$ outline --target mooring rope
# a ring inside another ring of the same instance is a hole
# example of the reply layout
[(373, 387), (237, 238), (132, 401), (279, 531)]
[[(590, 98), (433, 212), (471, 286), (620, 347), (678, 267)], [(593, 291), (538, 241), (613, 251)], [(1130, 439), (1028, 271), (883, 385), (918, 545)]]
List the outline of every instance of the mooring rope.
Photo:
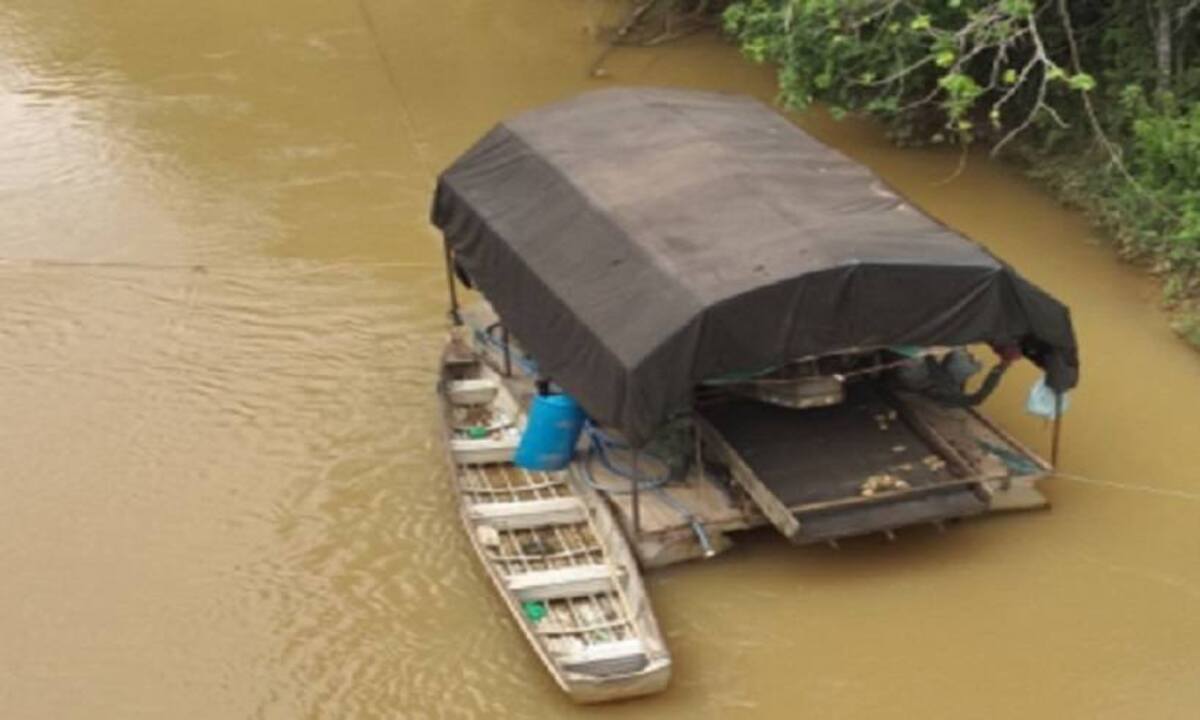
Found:
[(1114, 481), (1101, 480), (1073, 474), (1054, 471), (1052, 475), (1053, 478), (1060, 478), (1096, 486), (1139, 492), (1168, 497), (1193, 501), (1200, 501), (1200, 494), (1183, 491), (1158, 488), (1143, 485), (1122, 483)]
[(374, 18), (367, 5), (367, 0), (358, 0), (357, 6), (374, 48), (377, 54), (400, 111), (401, 120), (413, 142), (414, 152), (427, 177), (433, 178), (437, 175), (420, 141), (413, 116), (405, 99), (397, 76), (384, 48)]
[(303, 261), (292, 266), (288, 264), (254, 263), (228, 264), (199, 262), (195, 263), (163, 263), (136, 261), (97, 261), (42, 258), (0, 258), (0, 269), (14, 269), (23, 270), (47, 268), (52, 269), (104, 269), (193, 273), (202, 274), (211, 272), (229, 274), (284, 270), (294, 273), (306, 274), (330, 271), (351, 271), (381, 269), (416, 269), (427, 270), (440, 269), (442, 265), (434, 263), (390, 261), (380, 262), (319, 262)]

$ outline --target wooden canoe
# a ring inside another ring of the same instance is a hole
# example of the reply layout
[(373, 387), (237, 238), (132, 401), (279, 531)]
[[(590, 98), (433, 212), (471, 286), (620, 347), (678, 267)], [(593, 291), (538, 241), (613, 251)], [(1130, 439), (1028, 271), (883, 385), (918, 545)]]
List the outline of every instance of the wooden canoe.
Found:
[(570, 469), (553, 472), (527, 471), (510, 462), (523, 424), (523, 410), (506, 381), (479, 358), (464, 342), (453, 337), (443, 357), (439, 387), (447, 457), (464, 527), (476, 555), (527, 641), (560, 688), (576, 702), (595, 703), (655, 693), (667, 687), (672, 663), (641, 580), (639, 569), (622, 533), (603, 500)]

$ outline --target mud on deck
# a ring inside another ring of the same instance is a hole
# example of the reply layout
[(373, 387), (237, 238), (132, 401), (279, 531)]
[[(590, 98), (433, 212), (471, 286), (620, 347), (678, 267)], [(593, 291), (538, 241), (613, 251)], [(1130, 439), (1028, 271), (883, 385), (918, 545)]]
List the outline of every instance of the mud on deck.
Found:
[(942, 407), (916, 396), (897, 397), (872, 381), (849, 384), (845, 401), (839, 405), (800, 411), (734, 398), (705, 407), (699, 420), (708, 443), (731, 469), (731, 473), (780, 532), (796, 543), (823, 541), (976, 515), (992, 510), (1042, 506), (1045, 500), (1033, 488), (1033, 481), (1044, 474), (1045, 464), (972, 410)]

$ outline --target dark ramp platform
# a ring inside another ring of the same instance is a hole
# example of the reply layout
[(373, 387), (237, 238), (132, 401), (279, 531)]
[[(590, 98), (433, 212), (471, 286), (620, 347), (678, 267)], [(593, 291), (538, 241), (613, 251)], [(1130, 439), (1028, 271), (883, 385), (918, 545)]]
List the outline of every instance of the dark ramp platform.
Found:
[[(845, 403), (827, 408), (796, 410), (740, 399), (718, 403), (703, 410), (704, 419), (725, 445), (726, 454), (734, 456), (734, 476), (760, 505), (774, 505), (773, 523), (795, 542), (825, 540), (983, 513), (988, 507), (986, 494), (973, 479), (956, 477), (943, 459), (905, 422), (903, 413), (873, 384), (865, 382), (849, 386)], [(781, 510), (791, 515), (793, 523), (778, 515)], [(902, 480), (898, 488), (886, 484)]]

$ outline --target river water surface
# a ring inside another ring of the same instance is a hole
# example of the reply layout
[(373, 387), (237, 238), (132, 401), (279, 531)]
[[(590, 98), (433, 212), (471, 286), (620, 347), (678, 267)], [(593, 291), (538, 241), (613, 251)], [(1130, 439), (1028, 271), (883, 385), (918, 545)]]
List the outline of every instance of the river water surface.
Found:
[[(806, 117), (808, 129), (873, 167), (927, 211), (984, 243), (1072, 306), (1084, 353), (1084, 377), (1064, 430), (1063, 477), (1046, 484), (1054, 510), (957, 525), (944, 535), (918, 530), (850, 543), (841, 551), (792, 548), (770, 532), (753, 533), (722, 558), (650, 574), (646, 580), (677, 663), (672, 688), (658, 697), (601, 708), (575, 708), (562, 698), (507, 619), (459, 532), (436, 441), (432, 387), (445, 306), (438, 237), (425, 220), (435, 174), (499, 117), (585, 89), (618, 83), (661, 84), (744, 92), (771, 99), (773, 77), (712, 36), (650, 50), (617, 50), (605, 62), (608, 79), (588, 78), (599, 47), (590, 30), (619, 17), (620, 6), (597, 0), (209, 0), (0, 0), (0, 717), (39, 718), (977, 717), (1196, 718), (1200, 710), (1200, 358), (1169, 334), (1153, 282), (1118, 262), (1088, 225), (1005, 167), (974, 158), (954, 180), (955, 154), (894, 150), (869, 126)], [(1034, 371), (1023, 366), (990, 404), (991, 415), (1045, 451), (1049, 433), (1020, 409)]]

